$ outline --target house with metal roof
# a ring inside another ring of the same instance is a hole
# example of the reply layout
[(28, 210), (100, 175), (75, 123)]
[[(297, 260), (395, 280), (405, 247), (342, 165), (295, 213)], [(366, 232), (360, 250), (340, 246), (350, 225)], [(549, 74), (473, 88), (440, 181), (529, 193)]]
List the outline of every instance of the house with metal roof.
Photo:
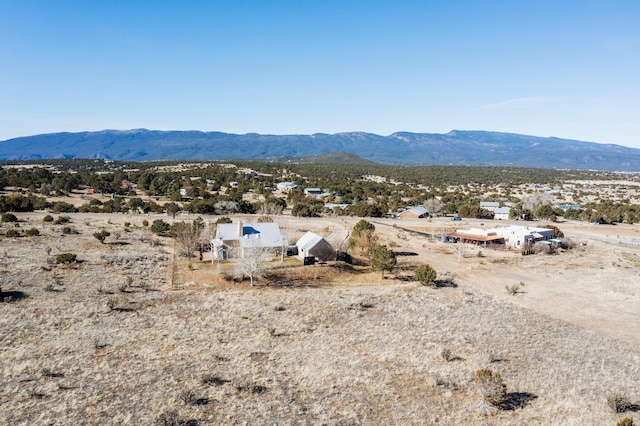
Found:
[(449, 241), (458, 241), (486, 246), (489, 245), (503, 245), (507, 248), (512, 249), (517, 249), (533, 247), (534, 244), (538, 242), (551, 241), (554, 237), (553, 229), (514, 225), (512, 226), (489, 229), (479, 229), (475, 228), (465, 229), (459, 229), (446, 235)]
[(494, 214), (494, 219), (497, 220), (508, 220), (510, 215), (511, 208), (509, 207), (499, 207), (495, 209)]
[(429, 215), (426, 208), (422, 206), (415, 206), (398, 214), (398, 218), (403, 219), (417, 219), (426, 217)]
[(493, 212), (495, 212), (496, 209), (500, 207), (500, 203), (498, 202), (480, 202), (480, 208)]
[(221, 224), (217, 224), (217, 229), (216, 238), (211, 241), (214, 258), (221, 260), (231, 257), (243, 257), (245, 249), (252, 248), (275, 249), (283, 249), (288, 245), (286, 237), (280, 231), (278, 224), (274, 222), (267, 222), (249, 223), (237, 222), (239, 223)]

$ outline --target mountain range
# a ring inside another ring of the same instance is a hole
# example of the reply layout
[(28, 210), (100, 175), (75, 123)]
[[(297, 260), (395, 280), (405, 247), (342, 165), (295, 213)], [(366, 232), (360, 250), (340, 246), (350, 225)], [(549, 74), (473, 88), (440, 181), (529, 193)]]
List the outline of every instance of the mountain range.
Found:
[(303, 135), (233, 134), (218, 132), (184, 131), (159, 131), (143, 129), (128, 130), (106, 130), (93, 132), (55, 133), (15, 138), (0, 142), (0, 160), (34, 160), (58, 158), (86, 158), (140, 161), (165, 160), (222, 160), (241, 159), (264, 160), (285, 158), (290, 161), (296, 158), (339, 152), (354, 154), (364, 159), (380, 163), (406, 165), (448, 165), (533, 167), (559, 169), (589, 169), (611, 171), (640, 171), (640, 149), (551, 137), (541, 137), (499, 132), (454, 130), (445, 134), (399, 132), (386, 136), (360, 132)]

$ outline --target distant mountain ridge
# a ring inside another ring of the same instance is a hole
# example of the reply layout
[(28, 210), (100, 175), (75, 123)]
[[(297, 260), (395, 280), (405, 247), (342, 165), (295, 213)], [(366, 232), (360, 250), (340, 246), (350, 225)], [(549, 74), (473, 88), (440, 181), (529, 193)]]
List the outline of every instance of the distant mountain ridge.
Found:
[(454, 130), (445, 134), (399, 132), (386, 136), (360, 132), (329, 134), (320, 133), (309, 135), (272, 135), (252, 133), (242, 135), (217, 132), (185, 131), (159, 131), (142, 129), (68, 133), (55, 133), (15, 138), (0, 142), (0, 160), (33, 160), (55, 158), (93, 158), (136, 161), (169, 160), (201, 160), (266, 159), (308, 157), (339, 152), (356, 155), (364, 159), (379, 163), (409, 165), (460, 165), (507, 166), (618, 171), (640, 171), (640, 150), (611, 144), (602, 144), (550, 137), (549, 138), (498, 132)]

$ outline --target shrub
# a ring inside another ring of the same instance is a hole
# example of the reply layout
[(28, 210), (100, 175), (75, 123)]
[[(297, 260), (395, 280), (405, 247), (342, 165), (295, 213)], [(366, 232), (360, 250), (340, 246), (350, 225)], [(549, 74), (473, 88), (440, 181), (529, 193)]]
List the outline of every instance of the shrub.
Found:
[(414, 273), (417, 280), (423, 285), (434, 285), (437, 275), (436, 271), (428, 264), (422, 264), (415, 269)]
[(446, 361), (449, 362), (453, 360), (454, 358), (450, 349), (446, 348), (444, 348), (441, 353), (442, 358)]
[(25, 234), (28, 236), (39, 236), (40, 234), (39, 230), (35, 228), (31, 228), (27, 230), (26, 229)]
[(105, 230), (100, 230), (102, 231), (96, 232), (92, 235), (101, 242), (100, 243), (104, 244), (105, 238), (111, 235), (110, 232), (109, 232)]
[(513, 296), (514, 296), (518, 293), (519, 293), (520, 288), (525, 286), (525, 283), (521, 281), (519, 283), (511, 285), (505, 285), (505, 288), (508, 293)]
[(227, 380), (223, 379), (220, 377), (216, 375), (210, 374), (204, 374), (201, 379), (202, 383), (206, 385), (214, 386), (218, 386), (225, 385), (223, 384), (230, 382)]
[(155, 426), (181, 426), (185, 424), (185, 423), (180, 417), (176, 410), (171, 410), (160, 414), (155, 421)]
[(18, 222), (18, 218), (12, 213), (3, 213), (1, 217), (1, 221), (4, 222)]
[(63, 215), (55, 219), (54, 224), (64, 224), (69, 223), (71, 222), (71, 218), (69, 216)]
[(620, 393), (616, 393), (607, 396), (607, 403), (610, 408), (616, 413), (622, 413), (628, 410), (632, 405), (629, 399), (626, 394)]
[(180, 392), (180, 399), (187, 405), (197, 405), (198, 401), (197, 395), (196, 394), (193, 390), (189, 389), (186, 389)]
[(119, 303), (119, 301), (118, 297), (114, 296), (112, 296), (108, 298), (106, 304), (110, 311), (112, 311), (116, 309)]
[(6, 231), (5, 236), (8, 238), (16, 238), (20, 236), (20, 232), (18, 230), (14, 229), (10, 229)]
[(616, 423), (616, 426), (634, 426), (633, 418), (629, 417), (625, 417)]
[(476, 372), (474, 380), (477, 387), (478, 391), (482, 397), (483, 401), (498, 409), (507, 399), (507, 387), (499, 373), (489, 369), (481, 369)]
[(56, 256), (55, 264), (68, 264), (73, 263), (77, 261), (77, 255), (72, 253), (61, 253)]
[(171, 228), (171, 226), (166, 222), (160, 219), (155, 219), (157, 220), (154, 220), (150, 228), (152, 232), (158, 235), (163, 235), (161, 236), (167, 235), (168, 232)]
[(65, 227), (63, 227), (62, 232), (64, 235), (79, 234), (79, 231), (71, 227), (67, 226)]
[(45, 215), (47, 216), (43, 217), (43, 222), (53, 222), (54, 220), (54, 218), (50, 215)]
[(147, 221), (146, 219), (142, 221), (142, 225), (145, 227), (149, 226), (149, 224), (148, 219)]

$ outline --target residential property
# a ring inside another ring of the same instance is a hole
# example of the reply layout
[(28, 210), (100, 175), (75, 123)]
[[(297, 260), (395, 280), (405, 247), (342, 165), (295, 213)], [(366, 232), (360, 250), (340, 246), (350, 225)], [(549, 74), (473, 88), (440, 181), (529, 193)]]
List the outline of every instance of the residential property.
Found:
[(527, 226), (518, 226), (515, 225), (502, 228), (497, 228), (496, 231), (504, 238), (507, 248), (528, 248), (533, 246), (536, 242), (545, 241), (551, 241), (554, 237), (554, 232), (552, 229)]
[(297, 186), (295, 183), (287, 181), (288, 182), (279, 182), (276, 186), (277, 189), (283, 191), (287, 192), (293, 190), (297, 188)]
[(319, 188), (305, 188), (304, 191), (304, 193), (306, 196), (317, 197), (321, 196), (323, 193), (323, 191)]
[(401, 219), (416, 219), (423, 218), (428, 216), (428, 211), (422, 206), (416, 206), (409, 209), (399, 213), (397, 217)]
[(527, 226), (515, 226), (502, 227), (491, 229), (480, 229), (476, 228), (466, 229), (460, 229), (446, 235), (449, 241), (460, 241), (484, 246), (491, 245), (504, 245), (505, 248), (512, 249), (528, 248), (533, 246), (536, 242), (547, 242), (554, 239), (554, 232), (552, 229)]
[(581, 206), (577, 204), (561, 204), (563, 205), (558, 205), (557, 207), (565, 212), (568, 210), (572, 209), (575, 210), (580, 210), (581, 208)]
[(211, 241), (213, 254), (214, 258), (220, 260), (232, 257), (242, 257), (246, 249), (251, 248), (282, 249), (287, 246), (287, 239), (280, 231), (278, 224), (274, 222), (245, 223), (239, 222), (228, 224), (218, 224), (217, 229), (216, 238)]
[(500, 203), (498, 202), (480, 202), (480, 208), (493, 212), (495, 212), (496, 209), (500, 207)]
[(509, 207), (499, 207), (494, 210), (494, 219), (497, 220), (508, 220), (510, 215), (511, 208)]
[(305, 258), (312, 257), (321, 261), (331, 261), (336, 260), (337, 256), (335, 248), (321, 236), (310, 231), (308, 231), (304, 236), (300, 238), (296, 244), (298, 251), (298, 257), (304, 261)]

